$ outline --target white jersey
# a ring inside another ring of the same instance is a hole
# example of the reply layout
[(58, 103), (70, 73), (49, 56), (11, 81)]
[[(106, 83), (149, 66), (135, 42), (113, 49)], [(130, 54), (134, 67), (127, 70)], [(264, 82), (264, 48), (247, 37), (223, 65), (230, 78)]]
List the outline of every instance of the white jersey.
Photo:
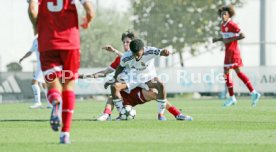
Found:
[(29, 51), (35, 53), (37, 62), (37, 67), (36, 68), (37, 70), (41, 69), (40, 57), (38, 49), (38, 42), (36, 37), (33, 41), (32, 47), (31, 47)]
[(155, 58), (160, 56), (160, 54), (161, 50), (157, 48), (153, 47), (144, 47), (144, 53), (140, 60), (136, 61), (136, 60), (131, 51), (126, 52), (122, 57), (120, 62), (120, 66), (130, 69), (130, 73), (129, 73), (132, 77), (133, 79), (138, 80), (141, 82), (139, 83), (143, 83), (147, 82), (155, 77), (157, 77), (156, 70), (154, 64), (154, 60)]
[(32, 47), (31, 47), (29, 51), (32, 52), (34, 52), (35, 53), (37, 62), (36, 67), (36, 71), (34, 73), (34, 77), (33, 79), (38, 81), (42, 83), (46, 83), (44, 81), (44, 77), (41, 69), (40, 56), (38, 49), (38, 42), (36, 37), (33, 41)]

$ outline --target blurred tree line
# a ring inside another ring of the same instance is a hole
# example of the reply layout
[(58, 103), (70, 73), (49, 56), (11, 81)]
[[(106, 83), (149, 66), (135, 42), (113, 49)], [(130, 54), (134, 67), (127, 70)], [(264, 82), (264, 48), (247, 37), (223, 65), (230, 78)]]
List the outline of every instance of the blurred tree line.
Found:
[[(111, 10), (102, 9), (98, 9), (95, 13), (95, 17), (90, 26), (88, 30), (81, 30), (81, 67), (105, 67), (109, 65), (113, 61), (116, 56), (115, 53), (111, 53), (101, 49), (102, 47), (109, 44), (116, 48), (118, 50), (123, 52), (123, 45), (121, 39), (121, 34), (129, 29), (132, 29), (133, 26), (129, 20), (130, 14), (123, 14), (110, 9)], [(80, 19), (85, 15), (83, 13), (79, 13), (81, 14)]]
[(139, 37), (146, 41), (148, 46), (149, 45), (155, 46), (160, 48), (172, 46), (174, 51), (179, 54), (180, 62), (181, 66), (184, 66), (184, 60), (182, 55), (183, 51), (188, 51), (190, 54), (195, 55), (199, 52), (199, 48), (203, 46), (207, 51), (214, 49), (210, 47), (210, 38), (218, 35), (220, 20), (219, 16), (217, 14), (217, 9), (221, 6), (228, 2), (235, 5), (235, 8), (242, 6), (244, 0), (136, 0), (131, 1), (132, 9), (129, 13), (121, 14), (110, 9), (111, 10), (97, 9), (96, 16), (88, 31), (81, 31), (81, 40), (82, 56), (81, 67), (101, 67), (106, 66), (114, 59), (115, 55), (101, 50), (101, 47), (109, 43), (119, 50), (122, 50), (122, 44), (120, 40), (121, 33), (133, 28), (139, 35)]
[[(181, 66), (184, 66), (182, 52), (188, 48), (189, 53), (193, 55), (197, 53), (199, 47), (205, 46), (206, 49), (210, 49), (208, 41), (211, 37), (218, 36), (219, 32), (219, 25), (221, 21), (217, 13), (218, 8), (226, 3), (226, 0), (136, 0), (132, 2), (134, 13), (134, 17), (133, 21), (134, 25), (134, 29), (140, 33), (144, 40), (148, 42), (148, 44), (160, 47), (172, 46), (173, 48), (179, 55)], [(236, 8), (242, 5), (242, 0), (230, 0), (231, 4), (234, 4)]]

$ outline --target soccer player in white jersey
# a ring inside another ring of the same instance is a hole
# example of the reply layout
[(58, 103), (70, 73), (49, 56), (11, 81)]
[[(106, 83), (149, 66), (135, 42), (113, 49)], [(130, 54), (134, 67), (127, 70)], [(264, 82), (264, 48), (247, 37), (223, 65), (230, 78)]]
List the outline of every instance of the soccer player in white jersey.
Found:
[[(135, 107), (136, 105), (140, 105), (150, 101), (152, 100), (156, 100), (157, 98), (157, 94), (155, 90), (155, 89), (146, 90), (139, 87), (135, 87), (137, 88), (132, 89), (130, 93), (126, 93), (125, 91), (121, 91), (121, 98), (122, 96), (123, 103), (118, 102), (114, 103), (113, 102), (111, 97), (109, 97), (106, 103), (105, 108), (102, 114), (95, 120), (100, 121), (104, 121), (111, 120), (111, 116), (113, 107), (115, 106), (119, 113), (123, 106), (130, 106)], [(108, 68), (99, 72), (92, 74), (80, 74), (79, 77), (81, 79), (90, 77), (91, 78), (97, 78), (104, 77), (109, 74), (115, 71), (120, 64), (120, 60), (123, 53), (117, 53), (120, 51), (118, 51), (110, 45), (106, 46), (102, 48), (110, 52), (114, 52), (118, 55)], [(177, 120), (189, 120), (189, 121), (193, 119), (191, 116), (185, 115), (177, 108), (174, 106), (168, 101), (167, 100), (166, 108), (170, 114), (172, 114), (176, 119)], [(134, 38), (135, 40), (135, 34), (132, 32), (128, 31), (124, 33), (123, 32), (121, 39), (123, 43), (123, 47), (125, 52), (131, 51), (130, 50), (130, 43)], [(127, 70), (128, 72), (128, 69), (124, 69)]]
[[(41, 68), (41, 66), (39, 57), (38, 44), (37, 39), (36, 37), (33, 41), (32, 47), (31, 48), (19, 61), (20, 64), (24, 59), (28, 57), (34, 53), (36, 54), (36, 58), (37, 62), (36, 69), (34, 72), (34, 75), (32, 81), (32, 87), (34, 98), (34, 104), (29, 107), (32, 109), (38, 108), (42, 107), (41, 98), (41, 93), (40, 95), (41, 90), (40, 89), (40, 84), (42, 87), (42, 89), (45, 94), (46, 97), (47, 95), (47, 87), (44, 78)], [(51, 108), (51, 104), (48, 101), (48, 104), (47, 108)], [(49, 101), (47, 99), (45, 100)]]
[[(130, 42), (130, 47), (131, 51), (125, 53), (121, 59), (120, 66), (116, 70), (114, 77), (115, 82), (110, 81), (104, 84), (106, 89), (111, 84), (111, 91), (113, 102), (122, 101), (122, 99), (120, 91), (124, 90), (127, 92), (129, 92), (135, 88), (138, 87), (145, 89), (153, 88), (158, 90), (157, 98), (158, 106), (158, 120), (166, 120), (164, 113), (166, 106), (166, 93), (164, 85), (157, 77), (157, 76), (154, 64), (154, 59), (161, 56), (169, 56), (170, 52), (166, 49), (160, 49), (152, 47), (144, 47), (144, 43), (140, 39), (136, 39)], [(128, 68), (132, 71), (127, 75), (129, 76), (117, 79), (118, 75), (125, 69), (123, 68)]]

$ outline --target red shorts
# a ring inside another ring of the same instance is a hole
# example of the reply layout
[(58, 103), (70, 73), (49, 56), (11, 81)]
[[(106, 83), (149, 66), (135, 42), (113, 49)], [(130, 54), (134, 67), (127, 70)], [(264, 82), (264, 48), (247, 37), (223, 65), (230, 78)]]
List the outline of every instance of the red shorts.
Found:
[(224, 69), (234, 69), (240, 67), (244, 66), (243, 65), (242, 59), (240, 58), (225, 58), (224, 63)]
[(80, 51), (78, 50), (55, 50), (51, 51), (46, 51), (40, 52), (40, 55), (41, 67), (45, 78), (48, 82), (55, 79), (56, 77), (65, 79), (69, 80), (73, 80), (77, 78), (78, 78), (78, 70), (80, 66)]
[(139, 104), (145, 104), (143, 103), (147, 102), (142, 92), (142, 88), (136, 87), (138, 88), (133, 89), (129, 94), (124, 91), (122, 91), (120, 92), (123, 99), (123, 105), (130, 105), (134, 107), (135, 106)]

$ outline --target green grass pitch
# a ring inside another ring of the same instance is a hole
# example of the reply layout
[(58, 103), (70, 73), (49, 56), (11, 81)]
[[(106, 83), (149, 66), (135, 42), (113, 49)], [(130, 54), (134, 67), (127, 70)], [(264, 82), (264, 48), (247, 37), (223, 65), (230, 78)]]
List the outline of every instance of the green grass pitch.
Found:
[[(259, 152), (276, 151), (276, 101), (272, 99), (262, 99), (256, 108), (250, 107), (250, 99), (240, 99), (237, 105), (227, 108), (221, 108), (222, 100), (197, 100), (182, 98), (171, 99), (172, 103), (181, 109), (186, 113), (194, 117), (194, 121), (190, 122), (180, 121), (176, 121), (167, 111), (166, 114), (168, 121), (164, 122), (159, 122), (156, 115), (157, 107), (156, 102), (152, 102), (141, 106), (136, 106), (137, 115), (134, 121), (118, 121), (100, 122), (92, 121), (103, 111), (104, 102), (94, 101), (96, 102), (87, 101), (77, 102), (71, 134), (71, 145), (59, 145), (59, 134), (50, 130), (49, 120), (50, 109), (38, 109), (32, 110), (28, 109), (29, 103), (0, 104), (0, 152), (34, 152), (32, 151), (47, 152), (61, 151), (68, 152), (92, 151), (99, 152), (147, 152), (151, 152), (155, 151), (160, 152), (182, 152), (186, 151), (193, 152), (201, 151), (206, 152), (222, 152), (227, 151), (250, 152), (257, 151)], [(117, 117), (117, 112), (114, 112), (113, 118)]]

